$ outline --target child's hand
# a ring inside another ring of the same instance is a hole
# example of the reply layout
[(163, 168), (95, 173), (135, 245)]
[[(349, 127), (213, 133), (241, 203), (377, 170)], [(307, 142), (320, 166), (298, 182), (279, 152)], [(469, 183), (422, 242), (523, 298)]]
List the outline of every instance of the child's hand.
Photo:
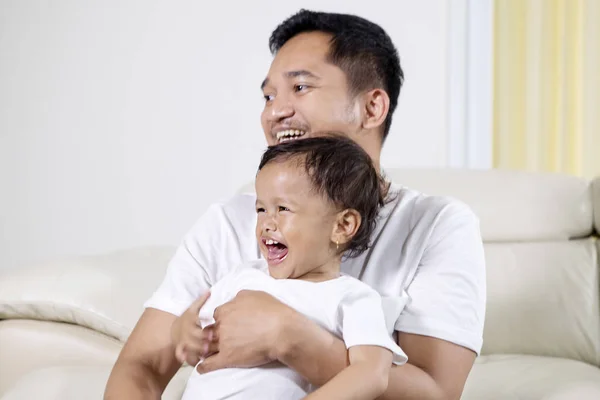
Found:
[(213, 324), (202, 329), (199, 323), (199, 311), (206, 301), (211, 296), (209, 291), (199, 298), (179, 317), (174, 322), (171, 329), (171, 335), (172, 341), (175, 347), (175, 356), (180, 363), (187, 362), (192, 367), (209, 355), (217, 351), (216, 337)]

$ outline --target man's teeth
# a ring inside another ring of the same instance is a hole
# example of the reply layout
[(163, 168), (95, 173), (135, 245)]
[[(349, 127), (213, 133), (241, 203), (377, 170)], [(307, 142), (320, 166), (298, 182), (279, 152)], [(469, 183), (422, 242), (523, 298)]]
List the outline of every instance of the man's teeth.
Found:
[(306, 132), (299, 130), (284, 130), (286, 131), (281, 131), (277, 133), (277, 138), (279, 142), (283, 142), (288, 140), (292, 140), (299, 137), (303, 136)]
[(265, 242), (266, 245), (275, 245), (279, 244), (278, 242), (270, 239), (267, 239)]

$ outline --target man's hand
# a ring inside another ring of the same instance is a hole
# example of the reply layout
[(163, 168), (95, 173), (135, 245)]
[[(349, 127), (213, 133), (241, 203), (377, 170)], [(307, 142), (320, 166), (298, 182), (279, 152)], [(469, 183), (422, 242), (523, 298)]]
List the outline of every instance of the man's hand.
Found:
[(231, 367), (253, 367), (263, 365), (278, 358), (278, 349), (277, 345), (281, 344), (281, 333), (286, 319), (295, 314), (295, 311), (265, 292), (244, 290), (238, 293), (234, 299), (216, 309), (214, 313), (214, 318), (216, 322), (216, 335), (218, 342), (218, 353), (207, 358), (197, 369), (200, 374), (219, 369)]
[(199, 312), (202, 307), (210, 296), (210, 292), (206, 292), (191, 305), (173, 324), (171, 330), (171, 336), (172, 342), (175, 347), (175, 355), (178, 361), (182, 363), (185, 361), (192, 366), (205, 357), (217, 351), (215, 340), (214, 325), (208, 326), (202, 330), (199, 321)]

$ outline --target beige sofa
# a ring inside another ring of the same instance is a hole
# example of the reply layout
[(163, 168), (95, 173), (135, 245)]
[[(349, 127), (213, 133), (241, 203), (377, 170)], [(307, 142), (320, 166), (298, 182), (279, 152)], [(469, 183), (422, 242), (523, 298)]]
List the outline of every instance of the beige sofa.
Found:
[[(429, 193), (451, 195), (469, 203), (480, 218), (487, 258), (487, 311), (483, 350), (467, 382), (463, 399), (600, 399), (600, 316), (599, 245), (593, 234), (600, 229), (600, 181), (590, 182), (567, 176), (500, 171), (420, 170), (391, 170), (387, 173), (394, 181)], [(20, 269), (0, 278), (0, 399), (100, 399), (112, 363), (142, 310), (142, 305), (161, 279), (174, 248), (143, 248), (90, 257), (78, 257)], [(178, 399), (190, 369), (181, 369), (162, 398)]]

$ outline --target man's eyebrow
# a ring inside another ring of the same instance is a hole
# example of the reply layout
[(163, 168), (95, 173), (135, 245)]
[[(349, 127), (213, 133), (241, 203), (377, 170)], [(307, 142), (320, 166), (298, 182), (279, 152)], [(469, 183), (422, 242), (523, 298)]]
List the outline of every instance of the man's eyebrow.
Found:
[[(291, 78), (302, 77), (315, 79), (319, 80), (321, 78), (308, 70), (296, 70), (294, 71), (290, 71), (285, 73), (286, 78)], [(261, 89), (262, 91), (269, 82), (269, 78), (265, 78), (261, 84)]]
[(297, 70), (295, 71), (290, 71), (285, 73), (286, 77), (291, 78), (300, 77), (304, 77), (316, 79), (320, 79), (318, 76), (307, 70)]
[(268, 84), (269, 80), (269, 78), (265, 78), (261, 84), (260, 88), (261, 88), (262, 91), (267, 84)]

